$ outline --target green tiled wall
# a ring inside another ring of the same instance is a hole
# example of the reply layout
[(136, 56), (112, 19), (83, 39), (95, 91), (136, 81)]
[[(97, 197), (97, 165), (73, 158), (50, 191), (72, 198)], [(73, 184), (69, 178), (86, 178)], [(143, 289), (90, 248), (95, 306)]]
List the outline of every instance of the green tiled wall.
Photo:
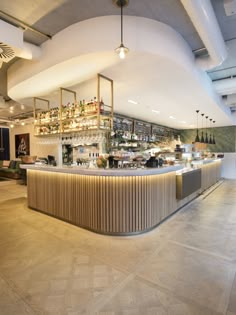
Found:
[[(208, 145), (208, 150), (209, 150), (213, 152), (236, 152), (236, 127), (234, 126), (230, 126), (228, 127), (220, 127), (212, 129), (214, 133), (216, 142), (216, 145)], [(180, 130), (180, 137), (182, 142), (185, 143), (190, 143), (194, 142), (196, 135), (196, 129), (190, 129), (188, 130)], [(201, 128), (199, 131), (199, 136), (201, 136)], [(204, 131), (204, 138), (205, 136), (205, 129)], [(208, 138), (209, 136), (209, 129), (208, 131)]]

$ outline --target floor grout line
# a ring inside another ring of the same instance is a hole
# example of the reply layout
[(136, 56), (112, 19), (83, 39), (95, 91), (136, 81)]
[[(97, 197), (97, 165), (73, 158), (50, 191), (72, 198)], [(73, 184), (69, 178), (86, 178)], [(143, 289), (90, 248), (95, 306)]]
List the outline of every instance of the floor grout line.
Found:
[(169, 239), (169, 242), (176, 245), (189, 249), (199, 252), (200, 252), (209, 256), (215, 257), (223, 260), (229, 262), (227, 263), (233, 264), (234, 262), (234, 260), (226, 256), (215, 254), (206, 250), (201, 249), (197, 247), (185, 244), (181, 242), (174, 241)]
[(225, 311), (225, 315), (227, 315), (229, 305), (231, 294), (233, 290), (234, 283), (236, 280), (236, 271), (235, 273), (234, 280), (233, 280), (231, 288), (230, 293), (228, 297), (227, 305)]
[[(137, 275), (136, 278), (148, 283), (154, 287), (155, 288), (178, 299), (184, 303), (186, 303), (194, 305), (197, 307), (203, 308), (214, 312), (214, 315), (218, 314), (219, 315), (225, 315), (223, 313), (210, 308), (209, 307), (198, 303), (194, 300), (192, 299), (179, 294), (177, 293), (179, 292), (174, 292), (167, 288), (158, 284), (151, 280), (140, 275)], [(203, 315), (205, 314), (200, 314)], [(189, 315), (191, 315), (190, 313)]]
[[(225, 234), (226, 236), (230, 236), (232, 235), (232, 231), (222, 230), (222, 226), (221, 228), (213, 227), (207, 224), (203, 223), (201, 223), (201, 227), (202, 227), (208, 230), (214, 231), (220, 233), (218, 232)], [(197, 228), (199, 227), (199, 224), (198, 223), (186, 222), (184, 220), (180, 220), (178, 221), (184, 223), (182, 224), (190, 225)], [(235, 236), (236, 238), (236, 233)]]
[(33, 314), (31, 315), (40, 315), (40, 313), (37, 313), (28, 302), (28, 301), (23, 298), (23, 293), (22, 296), (20, 295), (18, 290), (16, 290), (15, 285), (14, 287), (11, 283), (4, 275), (0, 274), (0, 278), (6, 283), (9, 288), (13, 293), (14, 295), (18, 297), (18, 301), (21, 302), (22, 302), (29, 307), (32, 312), (33, 310)]
[(206, 190), (206, 196), (203, 192), (203, 196), (202, 200), (204, 200), (210, 195), (223, 184), (225, 180), (223, 179), (221, 180), (212, 187), (209, 188), (210, 191), (208, 193), (208, 190)]

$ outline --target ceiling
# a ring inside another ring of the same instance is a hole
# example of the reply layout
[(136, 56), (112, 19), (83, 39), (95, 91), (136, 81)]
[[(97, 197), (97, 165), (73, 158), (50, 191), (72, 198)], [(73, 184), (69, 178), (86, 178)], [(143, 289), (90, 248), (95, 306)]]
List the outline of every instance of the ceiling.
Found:
[[(174, 65), (150, 55), (134, 53), (131, 52), (129, 58), (122, 63), (118, 60), (114, 63), (112, 56), (107, 57), (108, 65), (104, 66), (104, 73), (113, 78), (117, 87), (115, 92), (119, 93), (119, 99), (115, 100), (115, 111), (178, 128), (191, 128), (195, 126), (196, 120), (194, 113), (196, 109), (205, 110), (214, 119), (221, 116), (221, 110), (214, 106), (213, 102), (203, 95), (199, 100), (200, 104), (189, 105), (193, 96), (198, 100), (201, 91), (192, 85), (188, 87), (191, 95), (187, 95), (189, 77)], [(25, 27), (24, 40), (35, 45), (41, 45), (51, 40), (45, 35), (53, 37), (70, 25), (93, 18), (120, 14), (119, 9), (113, 5), (112, 0), (53, 0), (49, 1), (45, 0), (19, 0), (14, 1), (0, 0), (0, 19), (16, 25), (28, 24), (30, 28)], [(177, 0), (130, 0), (128, 5), (124, 10), (124, 15), (136, 17), (143, 17), (167, 24), (179, 33), (187, 43), (195, 55), (207, 54), (203, 43), (182, 4)], [(211, 0), (224, 40), (229, 45), (233, 45), (236, 34), (236, 15), (226, 16), (223, 0)], [(213, 81), (236, 75), (236, 54), (229, 54), (228, 59), (220, 66), (206, 72)], [(0, 77), (2, 84), (0, 88), (0, 94), (7, 98), (6, 83), (6, 71), (9, 66), (20, 60), (16, 58), (0, 69)], [(14, 109), (10, 114), (9, 109), (0, 109), (0, 117), (9, 117), (30, 111), (31, 105), (25, 107), (14, 105)], [(160, 84), (161, 81), (155, 81), (161, 73), (163, 82), (167, 82), (169, 77), (170, 84)], [(137, 100), (139, 104), (135, 106), (126, 102), (130, 98)], [(93, 55), (93, 60), (103, 60), (104, 56), (98, 54), (97, 56)], [(219, 125), (231, 125), (232, 121), (225, 119)], [(160, 115), (153, 115), (152, 109), (160, 110)], [(97, 71), (103, 72), (102, 67), (94, 69), (94, 76)], [(48, 94), (47, 90), (39, 92), (41, 96)], [(22, 23), (9, 17), (10, 15), (23, 22)], [(168, 116), (175, 116), (176, 120), (170, 120)], [(64, 83), (68, 86), (69, 81)], [(40, 32), (35, 32), (32, 28)], [(71, 86), (75, 83), (71, 81)], [(63, 82), (59, 82), (62, 87)], [(77, 38), (72, 40), (81, 40)]]
[[(1, 0), (0, 6), (0, 10), (16, 17), (44, 33), (52, 36), (69, 26), (75, 23), (99, 16), (114, 15), (120, 15), (120, 10), (112, 4), (112, 0), (84, 0), (80, 1), (76, 0), (52, 0), (49, 2), (46, 0), (36, 0), (32, 6), (32, 0), (21, 0), (15, 1)], [(188, 16), (184, 10), (180, 1), (174, 0), (130, 0), (128, 7), (125, 8), (125, 15), (145, 17), (159, 21), (169, 25), (178, 31), (190, 45), (192, 49), (196, 49), (204, 47)], [(25, 30), (25, 40), (38, 45), (43, 43), (47, 38), (40, 36), (29, 30)], [(4, 16), (0, 12), (0, 17)]]

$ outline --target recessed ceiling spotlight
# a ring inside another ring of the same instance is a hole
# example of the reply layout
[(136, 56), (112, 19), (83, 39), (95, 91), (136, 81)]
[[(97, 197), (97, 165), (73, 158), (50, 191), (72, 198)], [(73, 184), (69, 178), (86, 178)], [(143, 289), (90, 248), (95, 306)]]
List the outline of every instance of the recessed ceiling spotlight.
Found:
[(24, 126), (25, 124), (25, 122), (22, 122), (21, 125)]
[(25, 105), (21, 104), (20, 108), (22, 109), (20, 110), (24, 110), (25, 109)]
[(185, 124), (186, 124), (186, 121), (179, 121), (180, 123)]
[(10, 124), (10, 128), (13, 128), (15, 126), (12, 124)]
[(172, 116), (169, 116), (169, 118), (175, 120), (176, 118)]
[(135, 101), (129, 99), (128, 102), (136, 105), (139, 103)]
[(154, 110), (151, 111), (155, 113), (157, 114), (160, 114), (160, 111)]

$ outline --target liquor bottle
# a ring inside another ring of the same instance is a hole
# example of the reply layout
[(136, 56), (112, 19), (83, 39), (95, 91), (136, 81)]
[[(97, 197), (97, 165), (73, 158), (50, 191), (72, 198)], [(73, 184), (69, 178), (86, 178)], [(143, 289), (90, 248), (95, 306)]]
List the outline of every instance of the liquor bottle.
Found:
[(97, 111), (97, 99), (95, 95), (93, 103), (93, 113), (95, 113), (96, 115)]
[(66, 114), (65, 105), (62, 105), (62, 119), (65, 119), (66, 118)]
[(71, 110), (71, 117), (74, 117), (75, 115), (75, 105), (76, 104), (72, 103)]
[(93, 99), (92, 98), (89, 104), (89, 106), (88, 113), (91, 114), (93, 113), (94, 103)]
[(66, 110), (66, 118), (69, 119), (70, 115), (70, 103), (67, 103)]
[(85, 114), (86, 106), (85, 100), (83, 98), (82, 108), (83, 116)]
[(83, 115), (84, 115), (84, 103), (83, 105), (82, 101), (80, 101), (80, 114)]
[(80, 110), (79, 105), (76, 101), (75, 106), (75, 115), (74, 113), (75, 117), (78, 117), (80, 114)]
[(56, 120), (60, 118), (60, 114), (59, 107), (56, 107), (55, 116), (55, 118)]
[(40, 125), (41, 121), (41, 113), (39, 111), (37, 114), (37, 123), (39, 123)]
[(104, 112), (104, 105), (103, 98), (101, 98), (100, 105), (100, 114), (103, 114)]

